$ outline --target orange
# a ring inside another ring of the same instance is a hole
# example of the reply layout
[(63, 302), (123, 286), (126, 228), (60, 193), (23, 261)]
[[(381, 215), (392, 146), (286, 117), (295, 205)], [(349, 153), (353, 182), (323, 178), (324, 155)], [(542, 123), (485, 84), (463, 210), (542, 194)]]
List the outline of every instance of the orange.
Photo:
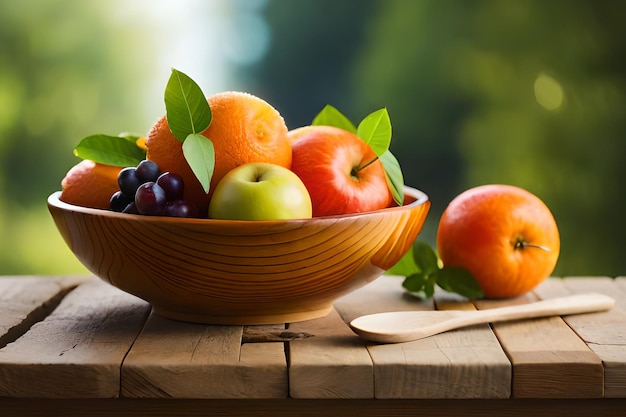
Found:
[(207, 213), (210, 197), (218, 182), (230, 171), (238, 166), (251, 162), (265, 162), (291, 168), (291, 145), (287, 137), (288, 130), (282, 117), (277, 110), (265, 101), (251, 94), (239, 92), (222, 92), (207, 98), (212, 114), (212, 120), (210, 125), (202, 134), (213, 142), (215, 154), (215, 167), (208, 196), (186, 162), (182, 150), (182, 143), (173, 136), (164, 115), (152, 128), (147, 136), (147, 159), (155, 161), (163, 172), (168, 171), (177, 173), (184, 178), (184, 199), (193, 204), (203, 213)]
[(137, 146), (145, 151), (147, 151), (146, 140), (146, 138), (144, 137), (140, 137), (136, 140), (136, 144)]
[(464, 268), (470, 272), (478, 282), (487, 298), (500, 298), (518, 296), (531, 290), (551, 274), (556, 265), (560, 249), (560, 239), (556, 221), (548, 207), (536, 196), (525, 189), (508, 185), (493, 184), (472, 188), (455, 197), (442, 214), (437, 233), (437, 248), (444, 266), (454, 266)]
[(85, 159), (80, 162), (71, 168), (61, 182), (62, 188), (60, 199), (67, 203), (80, 206), (105, 209), (109, 209), (109, 200), (114, 193), (120, 189), (117, 180), (118, 175), (122, 167), (106, 165), (98, 163)]

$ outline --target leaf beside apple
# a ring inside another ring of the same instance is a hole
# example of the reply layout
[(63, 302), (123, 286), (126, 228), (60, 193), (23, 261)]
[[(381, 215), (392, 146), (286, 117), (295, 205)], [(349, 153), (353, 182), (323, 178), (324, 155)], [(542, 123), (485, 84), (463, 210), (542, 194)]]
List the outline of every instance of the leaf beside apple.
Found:
[(377, 156), (380, 157), (383, 153), (387, 152), (390, 146), (392, 135), (392, 130), (390, 118), (387, 109), (383, 108), (372, 113), (365, 117), (358, 125), (356, 134), (369, 145)]
[(357, 129), (351, 121), (342, 113), (332, 105), (327, 104), (314, 118), (311, 124), (314, 125), (321, 125), (334, 126), (345, 130), (352, 133), (357, 134)]

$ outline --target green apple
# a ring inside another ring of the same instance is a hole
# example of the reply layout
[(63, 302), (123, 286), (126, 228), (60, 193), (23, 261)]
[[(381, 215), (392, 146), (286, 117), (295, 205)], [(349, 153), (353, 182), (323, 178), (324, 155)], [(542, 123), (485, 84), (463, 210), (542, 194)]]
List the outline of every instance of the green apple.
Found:
[(209, 204), (208, 214), (210, 218), (236, 220), (269, 220), (311, 218), (312, 214), (311, 200), (308, 191), (298, 176), (287, 168), (269, 163), (247, 163), (232, 170), (222, 178), (216, 187)]

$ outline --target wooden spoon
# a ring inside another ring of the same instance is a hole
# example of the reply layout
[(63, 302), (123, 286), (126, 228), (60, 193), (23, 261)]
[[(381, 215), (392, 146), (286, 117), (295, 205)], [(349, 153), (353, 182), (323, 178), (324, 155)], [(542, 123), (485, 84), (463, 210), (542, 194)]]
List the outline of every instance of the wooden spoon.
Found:
[(486, 323), (551, 316), (577, 314), (608, 310), (614, 305), (615, 301), (611, 298), (602, 294), (590, 293), (569, 296), (545, 300), (527, 304), (473, 311), (446, 310), (442, 311), (408, 311), (379, 313), (359, 317), (350, 322), (350, 326), (354, 332), (366, 340), (383, 343), (394, 343), (412, 341), (462, 327)]

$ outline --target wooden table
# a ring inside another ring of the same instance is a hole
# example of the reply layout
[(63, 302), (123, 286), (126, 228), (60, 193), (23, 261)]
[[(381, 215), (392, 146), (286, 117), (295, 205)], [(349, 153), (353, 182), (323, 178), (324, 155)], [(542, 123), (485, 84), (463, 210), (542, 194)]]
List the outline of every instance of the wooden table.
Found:
[[(152, 314), (148, 304), (92, 277), (0, 277), (0, 416), (35, 415), (91, 416), (96, 415), (170, 415), (305, 416), (334, 415), (413, 416), (475, 415), (514, 416), (613, 416), (626, 415), (626, 278), (585, 277), (547, 280), (531, 294), (511, 300), (469, 302), (451, 294), (438, 292), (434, 300), (423, 301), (403, 294), (400, 277), (385, 276), (336, 302), (334, 311), (325, 318), (298, 323), (266, 326), (216, 326), (174, 322)], [(616, 307), (607, 312), (476, 326), (402, 344), (378, 345), (365, 342), (352, 333), (345, 323), (358, 315), (381, 311), (421, 309), (480, 309), (590, 291), (604, 293), (616, 298)]]

